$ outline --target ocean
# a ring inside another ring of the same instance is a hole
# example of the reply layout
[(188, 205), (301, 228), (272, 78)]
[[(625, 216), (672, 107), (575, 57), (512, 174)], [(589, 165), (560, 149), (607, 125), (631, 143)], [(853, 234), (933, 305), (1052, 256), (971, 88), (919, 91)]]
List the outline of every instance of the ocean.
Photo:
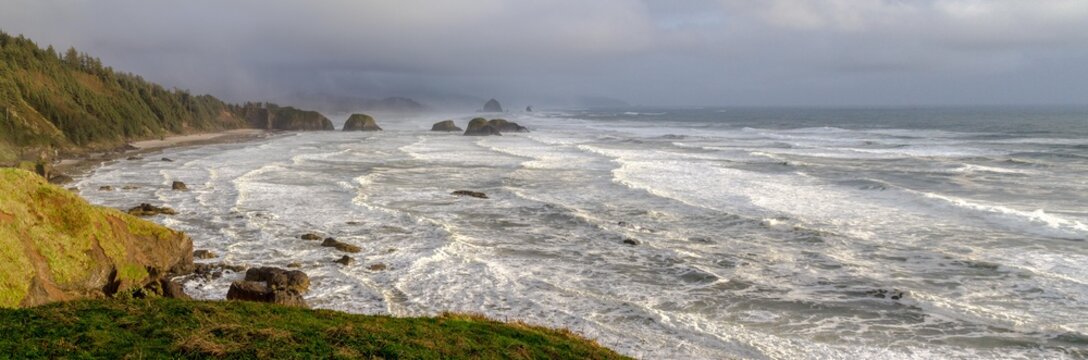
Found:
[[(253, 142), (174, 148), (141, 160), (108, 162), (77, 181), (80, 194), (94, 203), (122, 209), (144, 202), (174, 207), (179, 215), (151, 219), (190, 234), (197, 249), (210, 249), (221, 257), (200, 262), (277, 266), (298, 262), (314, 283), (306, 298), (313, 307), (368, 314), (433, 315), (444, 311), (478, 313), (497, 319), (568, 328), (624, 354), (646, 359), (1088, 358), (1088, 107), (948, 107), (940, 108), (726, 108), (561, 110), (500, 115), (530, 128), (532, 132), (480, 138), (428, 131), (433, 122), (454, 118), (462, 128), (475, 113), (377, 118), (384, 132), (313, 132), (284, 134)], [(187, 281), (184, 288), (197, 299), (223, 299), (230, 283), (244, 275), (229, 273), (220, 279)], [(363, 247), (349, 267), (332, 262), (344, 254), (298, 237), (310, 231)], [(454, 190), (484, 191), (490, 199), (452, 196)], [(171, 191), (174, 179), (186, 182), (190, 191)], [(103, 186), (139, 186), (132, 190), (98, 191)]]

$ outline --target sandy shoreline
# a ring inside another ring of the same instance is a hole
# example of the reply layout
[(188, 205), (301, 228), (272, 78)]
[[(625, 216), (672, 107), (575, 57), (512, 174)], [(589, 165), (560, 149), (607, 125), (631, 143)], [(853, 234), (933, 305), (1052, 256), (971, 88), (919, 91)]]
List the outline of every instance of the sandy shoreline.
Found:
[(104, 162), (121, 159), (133, 156), (137, 156), (175, 147), (222, 143), (243, 142), (266, 138), (278, 132), (259, 129), (234, 129), (217, 132), (171, 136), (160, 139), (145, 140), (132, 142), (128, 144), (135, 149), (122, 152), (102, 152), (86, 154), (76, 158), (63, 159), (53, 166), (57, 171), (72, 177), (81, 176)]

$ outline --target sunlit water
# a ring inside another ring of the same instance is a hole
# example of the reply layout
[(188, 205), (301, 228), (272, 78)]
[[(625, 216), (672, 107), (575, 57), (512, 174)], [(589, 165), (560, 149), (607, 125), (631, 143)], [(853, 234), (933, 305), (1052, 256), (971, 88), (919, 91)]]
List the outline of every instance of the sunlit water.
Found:
[[(222, 257), (203, 261), (280, 266), (299, 261), (314, 283), (307, 299), (313, 307), (372, 314), (429, 315), (444, 311), (469, 312), (573, 330), (628, 355), (646, 358), (1088, 358), (1088, 111), (1031, 109), (843, 110), (704, 110), (577, 111), (504, 115), (534, 131), (497, 137), (472, 137), (426, 131), (442, 116), (378, 120), (387, 131), (376, 133), (313, 132), (281, 135), (255, 142), (171, 149), (142, 160), (107, 163), (78, 182), (81, 194), (96, 203), (123, 209), (144, 201), (174, 207), (180, 214), (152, 220), (189, 233), (198, 249), (211, 249)], [(354, 264), (346, 267), (331, 262), (343, 254), (298, 237), (310, 231), (362, 246)], [(186, 289), (197, 298), (222, 299), (237, 273), (211, 282), (187, 282)], [(484, 191), (491, 199), (461, 198), (449, 194), (460, 189)], [(905, 291), (899, 301), (872, 295), (878, 289)], [(97, 191), (101, 185), (139, 185), (137, 190)], [(191, 191), (170, 191), (172, 180), (186, 181)], [(378, 272), (366, 269), (377, 262), (389, 267)]]

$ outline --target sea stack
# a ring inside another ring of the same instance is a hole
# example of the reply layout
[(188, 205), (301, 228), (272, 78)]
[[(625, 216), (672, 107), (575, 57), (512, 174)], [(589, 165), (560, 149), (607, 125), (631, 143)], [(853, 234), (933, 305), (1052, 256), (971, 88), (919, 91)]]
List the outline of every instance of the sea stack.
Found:
[(447, 120), (438, 122), (433, 125), (431, 131), (438, 131), (455, 132), (453, 131), (459, 132), (464, 130), (458, 127), (457, 127), (453, 120)]
[(495, 99), (491, 99), (486, 102), (481, 112), (504, 112), (499, 102)]
[(478, 136), (501, 135), (500, 130), (489, 124), (489, 122), (483, 118), (474, 118), (469, 122), (468, 127), (464, 134), (467, 136)]
[(382, 130), (376, 123), (373, 117), (366, 114), (352, 114), (347, 120), (343, 128), (343, 131), (380, 131)]
[(487, 124), (493, 127), (501, 132), (528, 132), (528, 129), (516, 123), (500, 118), (501, 119), (493, 119), (487, 122)]

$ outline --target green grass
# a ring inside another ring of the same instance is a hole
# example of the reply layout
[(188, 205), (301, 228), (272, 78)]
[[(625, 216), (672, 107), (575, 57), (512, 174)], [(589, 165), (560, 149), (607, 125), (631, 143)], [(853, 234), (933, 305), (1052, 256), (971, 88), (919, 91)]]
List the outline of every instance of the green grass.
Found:
[(516, 323), (503, 323), (468, 315), (444, 315), (432, 318), (405, 318), (358, 315), (325, 310), (309, 310), (261, 303), (226, 301), (196, 301), (158, 298), (141, 300), (84, 300), (24, 309), (0, 309), (0, 357), (27, 358), (108, 358), (113, 359), (170, 358), (343, 358), (386, 359), (621, 359), (626, 358), (564, 330), (555, 330)]

